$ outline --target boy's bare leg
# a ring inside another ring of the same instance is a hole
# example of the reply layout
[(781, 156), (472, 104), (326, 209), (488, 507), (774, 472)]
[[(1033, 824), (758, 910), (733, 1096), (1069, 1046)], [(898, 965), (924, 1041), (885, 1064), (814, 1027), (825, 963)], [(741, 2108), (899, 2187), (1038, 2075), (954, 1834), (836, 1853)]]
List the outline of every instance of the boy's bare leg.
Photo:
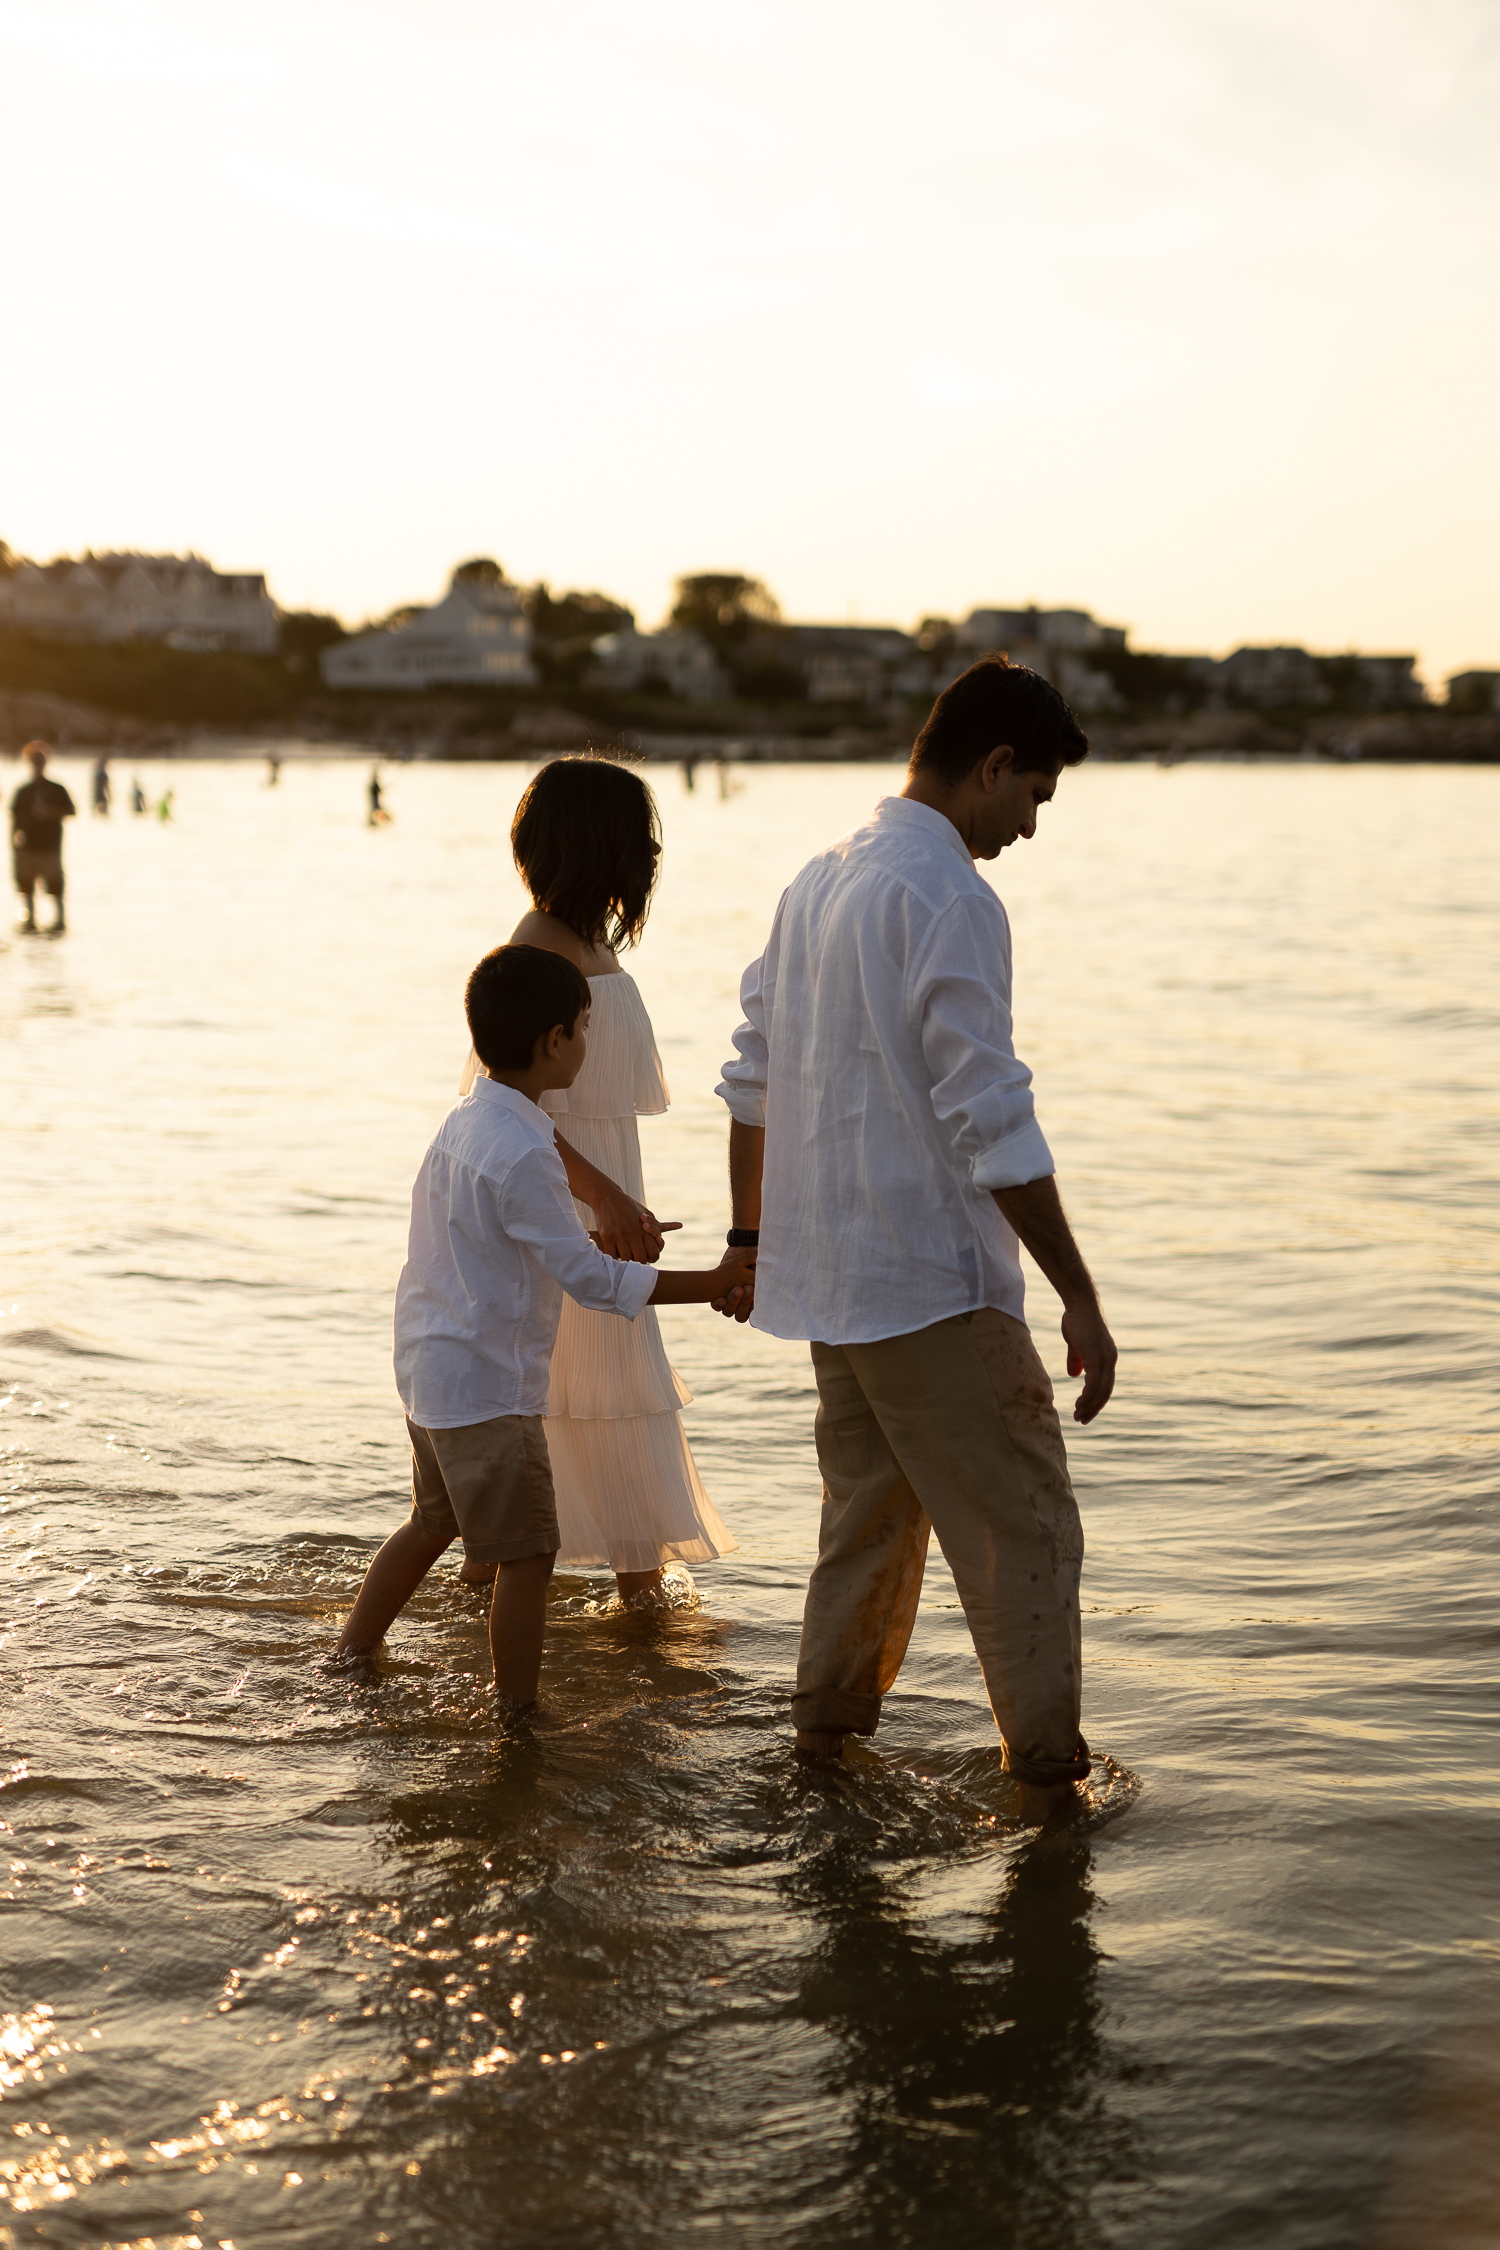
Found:
[(841, 1759), (844, 1739), (844, 1732), (824, 1732), (813, 1730), (797, 1729), (795, 1741), (796, 1754), (802, 1758), (828, 1761)]
[(357, 1600), (336, 1642), (336, 1654), (376, 1648), (393, 1621), (451, 1542), (452, 1535), (438, 1537), (410, 1518), (386, 1540), (370, 1564)]
[(547, 1593), (556, 1551), (498, 1565), (489, 1619), (489, 1636), (497, 1694), (522, 1706), (536, 1702), (545, 1625)]

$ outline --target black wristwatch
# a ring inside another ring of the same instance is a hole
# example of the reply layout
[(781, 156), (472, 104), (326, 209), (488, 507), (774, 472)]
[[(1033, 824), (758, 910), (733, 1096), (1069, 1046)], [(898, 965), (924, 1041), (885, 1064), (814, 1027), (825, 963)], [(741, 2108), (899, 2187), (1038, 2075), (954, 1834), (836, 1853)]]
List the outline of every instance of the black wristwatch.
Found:
[(728, 1231), (726, 1239), (729, 1248), (752, 1248), (758, 1246), (759, 1236), (759, 1228), (741, 1228), (733, 1227)]

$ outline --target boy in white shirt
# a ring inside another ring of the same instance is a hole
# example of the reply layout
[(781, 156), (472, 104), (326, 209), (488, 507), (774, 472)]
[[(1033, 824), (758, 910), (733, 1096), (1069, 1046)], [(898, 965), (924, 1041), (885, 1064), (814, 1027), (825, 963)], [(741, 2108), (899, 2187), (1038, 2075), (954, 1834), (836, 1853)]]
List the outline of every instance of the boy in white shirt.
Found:
[(707, 1303), (743, 1319), (749, 1311), (753, 1256), (730, 1252), (713, 1271), (665, 1273), (608, 1257), (591, 1242), (574, 1210), (550, 1118), (537, 1105), (540, 1094), (570, 1087), (585, 1058), (590, 995), (587, 980), (568, 959), (540, 948), (508, 944), (487, 954), (468, 979), (464, 1004), (475, 1051), (487, 1070), (451, 1110), (422, 1163), (413, 1193), (409, 1251), (395, 1294), (395, 1369), (413, 1450), (413, 1513), (377, 1552), (336, 1646), (338, 1655), (372, 1650), (443, 1552), (461, 1536), (469, 1563), (497, 1567), (488, 1628), (497, 1696), (512, 1710), (532, 1706), (537, 1694), (548, 1588), (559, 1538), (544, 1422), (551, 1360), (564, 1290), (583, 1305), (633, 1318), (648, 1304)]

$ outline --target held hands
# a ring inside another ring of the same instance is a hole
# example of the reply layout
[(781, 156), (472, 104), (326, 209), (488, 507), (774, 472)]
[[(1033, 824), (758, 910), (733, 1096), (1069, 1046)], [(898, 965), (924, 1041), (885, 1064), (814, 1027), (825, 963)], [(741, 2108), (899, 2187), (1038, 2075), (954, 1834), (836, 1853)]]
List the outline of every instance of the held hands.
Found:
[(1113, 1391), (1118, 1353), (1096, 1298), (1091, 1297), (1066, 1303), (1060, 1327), (1068, 1350), (1067, 1366), (1070, 1376), (1084, 1375), (1084, 1385), (1073, 1407), (1074, 1419), (1082, 1425), (1092, 1421), (1104, 1407)]
[(743, 1324), (747, 1321), (754, 1305), (754, 1275), (756, 1256), (755, 1250), (731, 1249), (726, 1251), (714, 1276), (723, 1285), (711, 1299), (712, 1309)]

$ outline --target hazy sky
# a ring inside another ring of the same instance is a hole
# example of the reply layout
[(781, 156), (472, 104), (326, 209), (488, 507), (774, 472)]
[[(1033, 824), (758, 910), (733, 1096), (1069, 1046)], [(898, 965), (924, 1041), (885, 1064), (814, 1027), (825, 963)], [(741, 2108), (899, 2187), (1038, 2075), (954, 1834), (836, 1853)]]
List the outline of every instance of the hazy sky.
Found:
[(615, 591), (654, 622), (680, 570), (736, 567), (766, 578), (791, 616), (882, 621), (1032, 599), (1088, 606), (1153, 647), (1222, 649), (1244, 639), (1419, 651), (1428, 674), (1499, 659), (1500, 0), (758, 0), (758, 6), (377, 0), (0, 0), (0, 126), (5, 152), (0, 538), (39, 556), (90, 545), (202, 550), (223, 567), (264, 567), (279, 600), (360, 616), (438, 593), (452, 562), (489, 551), (515, 576)]

